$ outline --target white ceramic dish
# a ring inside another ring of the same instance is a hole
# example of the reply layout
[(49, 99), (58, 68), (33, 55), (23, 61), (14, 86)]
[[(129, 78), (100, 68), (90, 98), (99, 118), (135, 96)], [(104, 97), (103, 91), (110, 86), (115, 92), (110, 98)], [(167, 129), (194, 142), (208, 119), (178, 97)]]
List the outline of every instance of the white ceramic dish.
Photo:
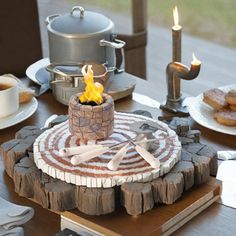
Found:
[[(42, 84), (41, 82), (37, 80), (37, 72), (41, 69), (49, 65), (50, 63), (49, 58), (44, 58), (40, 60), (29, 66), (26, 70), (26, 74), (28, 78), (34, 82), (39, 85), (43, 85)], [(48, 74), (48, 81), (50, 77), (49, 74), (48, 72)], [(41, 76), (43, 75), (38, 75)], [(47, 76), (46, 74), (45, 76)], [(46, 69), (45, 70), (46, 72)]]
[(38, 106), (38, 103), (36, 99), (34, 97), (31, 101), (25, 104), (21, 104), (18, 110), (18, 111), (11, 115), (0, 119), (0, 130), (3, 129), (10, 127), (23, 121), (30, 117), (36, 110)]
[[(0, 113), (0, 118), (2, 118), (10, 115), (16, 112), (19, 108), (19, 90), (18, 83), (16, 79), (8, 76), (0, 76), (0, 83), (3, 87), (0, 92), (0, 100), (1, 104)], [(5, 85), (6, 87), (3, 86)]]
[[(185, 99), (184, 103), (188, 108), (189, 112), (191, 116), (196, 122), (205, 127), (215, 131), (223, 133), (232, 135), (236, 135), (236, 126), (232, 127), (219, 124), (214, 118), (214, 112), (213, 108), (212, 108), (202, 101), (203, 97), (203, 94), (201, 94), (196, 97), (192, 97), (188, 98)], [(231, 89), (236, 89), (236, 84), (226, 86), (218, 88), (221, 89), (226, 92), (230, 90)]]

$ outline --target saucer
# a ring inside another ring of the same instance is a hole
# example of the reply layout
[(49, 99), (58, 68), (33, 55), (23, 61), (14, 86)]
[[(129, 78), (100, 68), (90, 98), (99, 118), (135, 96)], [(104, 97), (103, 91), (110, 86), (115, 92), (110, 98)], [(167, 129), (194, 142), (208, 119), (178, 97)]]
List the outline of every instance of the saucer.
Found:
[(20, 104), (18, 111), (9, 116), (1, 118), (0, 119), (0, 130), (3, 129), (10, 127), (23, 121), (30, 117), (36, 110), (38, 106), (38, 103), (36, 99), (34, 98), (29, 102), (24, 104)]

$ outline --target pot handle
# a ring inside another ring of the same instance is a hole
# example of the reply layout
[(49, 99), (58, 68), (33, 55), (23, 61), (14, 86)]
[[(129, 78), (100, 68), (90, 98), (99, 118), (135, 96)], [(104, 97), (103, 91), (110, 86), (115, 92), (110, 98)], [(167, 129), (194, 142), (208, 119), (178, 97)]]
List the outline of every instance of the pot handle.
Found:
[(103, 39), (99, 41), (99, 45), (102, 46), (106, 46), (116, 49), (120, 49), (124, 47), (126, 43), (123, 41), (118, 39), (114, 39), (114, 40), (113, 42), (105, 40), (106, 39)]
[(49, 25), (49, 24), (52, 20), (53, 19), (61, 15), (59, 14), (56, 14), (48, 16), (45, 20), (45, 24), (48, 25)]
[(73, 12), (79, 10), (80, 12), (80, 18), (84, 18), (84, 8), (80, 6), (74, 6), (71, 11), (70, 14), (72, 15), (75, 13)]

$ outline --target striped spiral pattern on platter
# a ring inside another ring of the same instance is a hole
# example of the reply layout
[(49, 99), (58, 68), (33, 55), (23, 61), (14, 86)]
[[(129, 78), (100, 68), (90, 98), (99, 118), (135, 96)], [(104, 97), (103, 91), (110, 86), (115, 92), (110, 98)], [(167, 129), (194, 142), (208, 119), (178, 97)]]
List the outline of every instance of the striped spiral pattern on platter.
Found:
[[(116, 185), (120, 185), (125, 182), (143, 182), (150, 181), (169, 172), (172, 167), (179, 161), (181, 149), (181, 145), (175, 132), (168, 127), (165, 123), (159, 121), (155, 121), (163, 128), (152, 134), (158, 139), (152, 144), (150, 152), (157, 158), (158, 158), (161, 164), (160, 168), (153, 169), (135, 150), (131, 144), (129, 145), (127, 153), (121, 162), (118, 169), (114, 171), (108, 169), (107, 166), (108, 163), (119, 148), (115, 148), (104, 154), (96, 157), (87, 162), (82, 163), (74, 167), (70, 162), (71, 157), (60, 157), (58, 153), (61, 148), (66, 147), (71, 147), (80, 145), (79, 140), (69, 132), (68, 121), (66, 121), (46, 131), (37, 138), (34, 144), (34, 160), (38, 168), (52, 177), (60, 179), (69, 183), (91, 187), (111, 187)], [(125, 113), (115, 112), (114, 132), (108, 139), (101, 141), (97, 141), (98, 144), (108, 145), (109, 146), (135, 137), (136, 133), (130, 130), (129, 125), (136, 121), (155, 120), (139, 115)]]

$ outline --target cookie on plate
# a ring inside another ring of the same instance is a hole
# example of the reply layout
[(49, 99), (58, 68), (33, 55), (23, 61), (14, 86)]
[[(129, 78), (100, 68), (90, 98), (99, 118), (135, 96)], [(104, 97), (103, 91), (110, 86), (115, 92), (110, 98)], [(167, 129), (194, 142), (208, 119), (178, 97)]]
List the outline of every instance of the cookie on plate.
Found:
[(232, 105), (236, 105), (236, 90), (233, 89), (231, 90), (225, 95), (225, 99), (228, 103)]
[(236, 126), (236, 111), (233, 111), (229, 109), (222, 109), (224, 110), (217, 111), (214, 115), (214, 117), (218, 123), (229, 126)]
[(225, 97), (226, 93), (223, 91), (217, 88), (215, 88), (204, 92), (203, 95), (203, 101), (207, 104), (214, 108), (214, 109), (219, 110), (224, 108), (227, 107), (228, 103), (225, 101)]

